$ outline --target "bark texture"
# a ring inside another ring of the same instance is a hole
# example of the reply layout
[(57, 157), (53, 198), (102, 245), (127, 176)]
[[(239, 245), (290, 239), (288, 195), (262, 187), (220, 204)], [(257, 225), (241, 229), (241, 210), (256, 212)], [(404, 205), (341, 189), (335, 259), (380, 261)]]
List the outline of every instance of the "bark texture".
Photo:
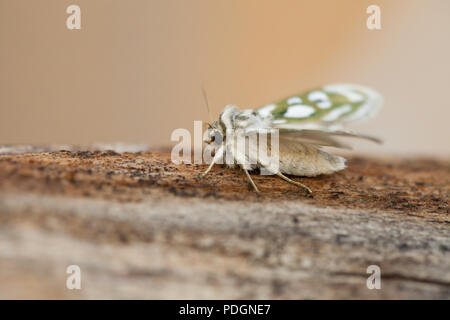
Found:
[[(419, 158), (401, 159), (352, 156), (346, 170), (332, 175), (310, 178), (292, 178), (309, 186), (314, 192), (312, 197), (297, 187), (272, 176), (252, 175), (262, 194), (254, 194), (241, 170), (216, 167), (202, 180), (197, 179), (206, 165), (173, 165), (168, 152), (149, 152), (81, 151), (71, 147), (70, 151), (35, 147), (0, 147), (0, 208), (0, 298), (173, 298), (241, 298), (336, 299), (450, 298), (450, 222), (448, 205), (450, 161)], [(66, 269), (70, 264), (81, 267), (82, 290), (68, 290)], [(381, 290), (368, 290), (366, 268), (377, 264), (381, 269)]]

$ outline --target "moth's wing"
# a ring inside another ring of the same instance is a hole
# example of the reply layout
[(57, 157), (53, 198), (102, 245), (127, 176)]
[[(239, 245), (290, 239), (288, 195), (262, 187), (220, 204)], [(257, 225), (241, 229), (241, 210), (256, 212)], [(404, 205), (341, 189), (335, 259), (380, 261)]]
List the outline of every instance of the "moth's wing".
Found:
[(347, 123), (371, 118), (380, 108), (383, 100), (380, 94), (373, 90), (363, 86), (352, 84), (332, 84), (296, 95), (262, 107), (255, 110), (260, 116), (273, 116), (272, 124), (274, 127), (287, 128), (298, 128), (313, 129), (340, 128)]
[(319, 146), (328, 146), (340, 148), (345, 148), (350, 149), (350, 146), (336, 139), (338, 137), (353, 137), (366, 139), (377, 143), (381, 143), (380, 139), (371, 136), (353, 132), (352, 131), (336, 130), (328, 130), (320, 129), (321, 130), (310, 129), (279, 128), (279, 137), (281, 143), (285, 142), (294, 143), (298, 142), (311, 144)]
[[(280, 132), (279, 138), (280, 144), (289, 144), (304, 143), (317, 146), (323, 146), (341, 148), (348, 149), (352, 149), (348, 144), (343, 143), (332, 136), (324, 133), (319, 130), (300, 130), (295, 133), (291, 132)], [(279, 129), (282, 130), (288, 130), (286, 129)]]

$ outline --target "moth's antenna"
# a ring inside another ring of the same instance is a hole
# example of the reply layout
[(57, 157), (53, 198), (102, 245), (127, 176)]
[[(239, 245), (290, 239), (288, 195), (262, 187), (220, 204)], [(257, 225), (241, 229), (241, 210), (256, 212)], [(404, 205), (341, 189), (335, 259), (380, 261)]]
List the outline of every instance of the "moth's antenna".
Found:
[(202, 86), (202, 91), (206, 106), (208, 113), (209, 121), (211, 122), (213, 121), (212, 118), (211, 112), (209, 107), (208, 98), (206, 92), (206, 91), (203, 85)]

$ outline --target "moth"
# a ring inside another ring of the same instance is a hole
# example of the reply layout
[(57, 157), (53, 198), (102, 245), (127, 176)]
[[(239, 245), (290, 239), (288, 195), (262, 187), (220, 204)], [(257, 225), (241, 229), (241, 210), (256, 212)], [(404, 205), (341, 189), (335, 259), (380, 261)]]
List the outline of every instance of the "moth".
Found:
[[(225, 159), (232, 159), (226, 162), (229, 167), (241, 167), (255, 191), (259, 192), (258, 188), (248, 172), (257, 169), (264, 169), (286, 181), (305, 189), (309, 193), (313, 192), (307, 186), (286, 176), (287, 175), (311, 177), (324, 174), (329, 174), (342, 170), (346, 167), (346, 160), (342, 157), (331, 154), (323, 150), (323, 147), (351, 148), (338, 139), (344, 137), (353, 137), (367, 139), (378, 143), (382, 142), (378, 138), (350, 131), (343, 129), (346, 124), (367, 119), (373, 117), (382, 105), (382, 96), (375, 91), (363, 86), (352, 84), (333, 84), (304, 92), (256, 109), (239, 110), (236, 105), (227, 105), (220, 115), (218, 120), (211, 123), (204, 136), (205, 148), (214, 149), (214, 155), (208, 168), (200, 177), (204, 177), (211, 169), (215, 163), (221, 162)], [(253, 151), (259, 146), (264, 145), (255, 141), (244, 149), (237, 150), (236, 146), (250, 140), (249, 135), (253, 133), (257, 136), (264, 130), (271, 136), (277, 136), (278, 142), (278, 150), (272, 150), (277, 160), (276, 166), (272, 165)]]

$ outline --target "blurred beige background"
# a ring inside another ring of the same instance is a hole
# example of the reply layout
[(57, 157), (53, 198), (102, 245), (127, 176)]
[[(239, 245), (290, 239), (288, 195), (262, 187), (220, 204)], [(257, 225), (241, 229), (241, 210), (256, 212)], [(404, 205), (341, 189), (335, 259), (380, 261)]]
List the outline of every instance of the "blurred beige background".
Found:
[[(256, 107), (312, 87), (335, 82), (354, 82), (370, 86), (381, 92), (385, 98), (384, 108), (377, 118), (353, 129), (383, 137), (386, 142), (382, 147), (365, 142), (356, 142), (357, 152), (450, 155), (450, 104), (448, 96), (450, 85), (450, 0), (398, 0), (394, 1), (334, 0), (321, 1), (301, 0), (264, 1), (260, 0), (95, 0), (0, 0), (0, 144), (11, 143), (63, 144), (68, 143), (120, 142), (142, 143), (158, 146), (170, 145), (170, 133), (176, 128), (193, 129), (193, 120), (209, 120), (201, 93), (202, 82), (206, 88), (215, 118), (226, 103), (235, 103), (242, 107)], [(366, 27), (366, 9), (371, 3), (381, 6), (382, 30), (369, 32)], [(66, 25), (66, 9), (71, 3), (81, 6), (82, 30), (67, 30)]]

